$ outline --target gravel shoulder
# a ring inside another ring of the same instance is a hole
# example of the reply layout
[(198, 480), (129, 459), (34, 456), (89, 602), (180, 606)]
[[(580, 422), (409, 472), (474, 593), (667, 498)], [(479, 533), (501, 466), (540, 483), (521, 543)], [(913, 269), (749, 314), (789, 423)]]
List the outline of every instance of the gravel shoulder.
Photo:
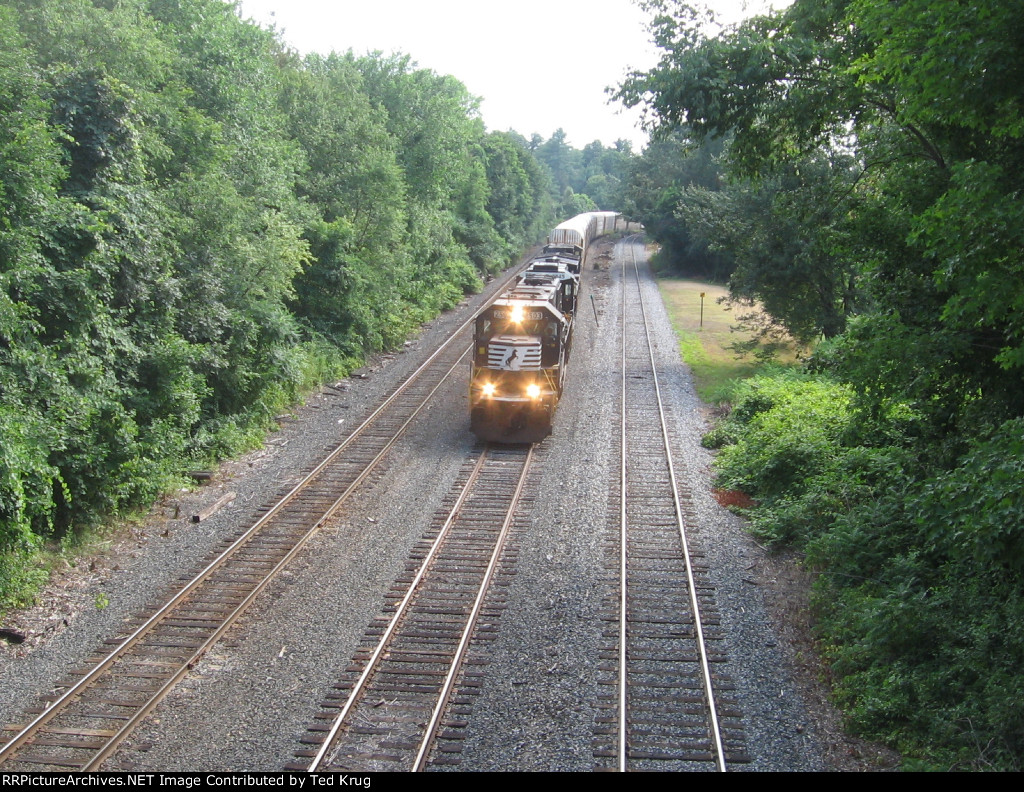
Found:
[[(399, 444), (375, 479), (305, 550), (113, 759), (119, 768), (156, 771), (279, 770), (290, 761), (320, 702), (336, 682), (415, 542), (420, 538), (474, 443), (466, 418), (467, 371), (454, 378)], [(617, 407), (615, 372), (619, 274), (605, 265), (599, 271), (588, 268), (566, 394), (541, 457), (545, 485), (530, 514), (497, 637), (484, 648), (487, 678), (473, 707), (461, 764), (453, 769), (589, 771), (595, 766), (591, 751), (603, 626), (600, 617), (607, 588), (602, 571), (614, 445), (600, 427), (614, 425)], [(5, 624), (30, 636), (22, 645), (0, 644), (0, 719), (11, 724), (143, 606), (195, 568), (208, 551), (249, 523), (256, 508), (308, 468), (485, 300), (485, 293), (431, 324), (400, 354), (380, 357), (358, 376), (316, 393), (287, 420), (262, 449), (220, 467), (210, 485), (166, 498), (144, 520), (122, 529), (106, 550), (57, 576), (34, 608), (10, 616)], [(739, 520), (710, 497), (710, 454), (698, 444), (705, 427), (702, 412), (653, 282), (647, 296), (655, 315), (656, 345), (666, 372), (678, 464), (689, 478), (698, 517), (697, 536), (715, 576), (733, 677), (740, 686), (752, 763), (737, 770), (860, 770), (891, 766), (891, 755), (843, 736), (819, 678), (806, 616), (806, 582), (792, 560), (770, 555), (752, 541)], [(197, 525), (190, 516), (229, 491), (238, 493), (232, 505)]]
[[(450, 334), (486, 302), (497, 283), (426, 326), (400, 353), (381, 355), (343, 382), (319, 390), (285, 416), (262, 448), (219, 466), (208, 485), (167, 495), (142, 518), (129, 524), (110, 525), (111, 539), (90, 556), (58, 572), (31, 608), (8, 614), (3, 624), (27, 637), (20, 645), (0, 641), (0, 723), (20, 723), (23, 712), (47, 695), (138, 612), (196, 573), (203, 559), (224, 539), (235, 536), (255, 520), (258, 506), (296, 482), (357, 425)], [(295, 604), (299, 611), (327, 610), (320, 617), (330, 622), (351, 620), (351, 633), (360, 635), (392, 577), (375, 579), (380, 563), (358, 543), (374, 537), (371, 506), (359, 506), (366, 521), (343, 520), (331, 525), (319, 541), (354, 542), (348, 556), (361, 559), (343, 579), (352, 585), (353, 597), (343, 606), (328, 606), (322, 598)], [(174, 767), (212, 769), (279, 769), (294, 746), (301, 728), (288, 735), (289, 753), (265, 758), (243, 750), (231, 757), (218, 747), (225, 761), (207, 761), (205, 756), (185, 757)], [(314, 575), (329, 581), (336, 573), (316, 566), (318, 548), (316, 543), (231, 632), (237, 643), (244, 628), (257, 622), (266, 603), (284, 599), (303, 568), (314, 565)], [(232, 643), (228, 639), (203, 661), (182, 688), (202, 687), (214, 668), (234, 669), (244, 660), (220, 656)], [(259, 667), (264, 679), (273, 674), (266, 669), (282, 664), (302, 641), (279, 641), (271, 627), (272, 638), (261, 639), (270, 653)], [(191, 735), (207, 733), (206, 721), (211, 712), (230, 712), (232, 699), (249, 699), (250, 693), (235, 691), (209, 709), (192, 727)], [(197, 525), (190, 518), (231, 491), (237, 494), (232, 503)], [(117, 757), (123, 765), (170, 771), (172, 765)], [(421, 495), (394, 504), (416, 512)], [(459, 461), (463, 452), (458, 447), (437, 450)], [(367, 588), (378, 584), (377, 597), (371, 601)], [(456, 421), (463, 411), (449, 410), (446, 417)], [(427, 415), (435, 417), (445, 410), (436, 406)], [(261, 727), (273, 731), (277, 726), (266, 720)], [(166, 724), (162, 709), (153, 718)], [(467, 428), (463, 432), (465, 443), (472, 442)], [(272, 719), (281, 707), (271, 706)], [(431, 432), (429, 418), (421, 423)]]

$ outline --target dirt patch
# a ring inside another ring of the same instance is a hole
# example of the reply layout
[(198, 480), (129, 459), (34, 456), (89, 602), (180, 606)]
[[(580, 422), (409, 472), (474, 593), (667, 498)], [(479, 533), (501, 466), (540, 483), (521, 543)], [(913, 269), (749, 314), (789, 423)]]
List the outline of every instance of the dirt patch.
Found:
[(83, 568), (67, 566), (52, 573), (49, 583), (37, 596), (34, 605), (26, 609), (9, 612), (3, 620), (3, 628), (10, 633), (0, 644), (0, 654), (13, 658), (23, 657), (66, 629), (90, 603), (89, 591), (95, 587), (100, 577), (87, 567)]
[(738, 490), (714, 488), (712, 493), (716, 500), (722, 507), (729, 508), (748, 509), (754, 507), (757, 503), (746, 494)]
[[(24, 609), (8, 611), (0, 626), (20, 636), (22, 640), (0, 640), (0, 656), (14, 659), (24, 657), (47, 643), (73, 624), (84, 613), (91, 609), (104, 609), (109, 602), (103, 586), (121, 567), (121, 560), (145, 553), (150, 540), (181, 529), (186, 517), (199, 511), (222, 494), (222, 489), (215, 483), (242, 464), (242, 460), (233, 460), (225, 463), (206, 486), (165, 496), (155, 503), (148, 513), (134, 521), (125, 521), (109, 528), (109, 537), (96, 543), (71, 561), (63, 561), (53, 569), (48, 582), (36, 596), (34, 604)], [(263, 453), (257, 450), (251, 456)]]

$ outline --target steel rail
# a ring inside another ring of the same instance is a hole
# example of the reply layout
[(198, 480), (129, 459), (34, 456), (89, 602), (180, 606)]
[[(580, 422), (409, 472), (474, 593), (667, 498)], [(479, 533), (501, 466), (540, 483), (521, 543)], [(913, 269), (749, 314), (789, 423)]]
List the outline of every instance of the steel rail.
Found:
[(247, 595), (214, 632), (144, 706), (127, 721), (124, 725), (82, 770), (89, 771), (98, 770), (103, 761), (115, 750), (117, 746), (167, 694), (170, 690), (220, 638), (244, 612), (273, 579), (279, 574), (316, 534), (319, 530), (372, 472), (431, 398), (466, 356), (464, 352), (402, 425), (395, 431), (394, 435), (357, 477), (317, 520), (309, 530), (274, 567)]
[(412, 770), (417, 773), (424, 767), (426, 757), (451, 693), (457, 673), (460, 669), (477, 621), (496, 569), (513, 521), (514, 514), (525, 486), (535, 447), (531, 445), (529, 449), (514, 493), (512, 497), (485, 574), (482, 580), (470, 615), (468, 619), (432, 716), (420, 745)]
[[(197, 590), (243, 546), (247, 544), (268, 521), (279, 514), (317, 477), (360, 437), (457, 339), (474, 320), (472, 316), (464, 322), (383, 402), (326, 457), (245, 532), (99, 662), (34, 718), (0, 749), (0, 764), (4, 763), (36, 733), (136, 645), (179, 605)], [(413, 413), (394, 433), (393, 437), (346, 490), (318, 519), (310, 530), (287, 555), (226, 619), (213, 635), (142, 708), (140, 713), (130, 718), (101, 751), (101, 759), (88, 762), (83, 769), (95, 769), (117, 746), (138, 722), (153, 709), (166, 694), (251, 603), (255, 597), (316, 532), (375, 466), (461, 362), (470, 349), (469, 345), (425, 397)]]
[[(488, 445), (480, 454), (421, 562), (373, 649), (307, 769), (311, 772), (325, 769), (333, 763), (336, 746), (342, 731), (355, 715), (358, 704), (373, 684), (373, 678), (392, 649), (405, 621), (415, 608), (414, 601), (429, 581), (430, 570), (443, 556), (443, 547), (451, 536), (468, 500), (479, 484), (493, 447)], [(458, 634), (458, 642), (451, 654), (444, 681), (438, 689), (429, 720), (425, 723), (423, 735), (420, 739), (416, 756), (409, 770), (422, 771), (460, 671), (513, 522), (515, 509), (525, 488), (534, 450), (530, 447), (518, 473), (501, 528), (496, 534), (487, 566), (476, 588), (473, 604)]]
[(487, 447), (481, 452), (473, 469), (443, 525), (420, 566), (377, 645), (367, 662), (366, 666), (350, 692), (349, 696), (309, 766), (308, 771), (313, 772), (321, 768), (333, 743), (374, 671), (378, 662), (405, 613), (429, 566), (438, 551), (479, 476), (487, 456)]
[[(683, 551), (687, 581), (706, 700), (712, 734), (717, 769), (723, 772), (727, 769), (705, 640), (690, 551), (682, 511), (657, 367), (635, 251), (635, 242), (630, 242), (629, 249), (638, 291), (639, 301), (657, 402), (668, 472), (668, 479), (671, 486), (676, 521)], [(622, 599), (620, 614), (622, 639), (620, 654), (620, 709), (620, 746), (619, 769), (626, 770), (625, 743), (626, 726), (625, 691), (626, 683), (625, 674), (626, 646), (624, 642), (625, 630), (626, 584), (625, 580), (626, 560), (625, 523), (621, 533), (622, 549)], [(625, 437), (625, 297), (626, 265), (623, 261), (623, 288), (623, 437)], [(622, 499), (624, 505), (626, 497), (625, 482), (626, 459), (625, 452), (625, 440), (623, 439), (622, 478)], [(622, 519), (625, 520), (625, 506), (622, 505)]]
[(620, 583), (619, 624), (619, 682), (618, 703), (619, 709), (618, 752), (618, 771), (626, 772), (628, 759), (627, 751), (628, 735), (627, 650), (627, 586), (628, 560), (626, 492), (627, 488), (627, 453), (626, 352), (626, 299), (625, 272), (623, 268), (621, 310), (621, 369), (620, 462), (620, 529), (619, 533), (620, 549), (619, 577)]

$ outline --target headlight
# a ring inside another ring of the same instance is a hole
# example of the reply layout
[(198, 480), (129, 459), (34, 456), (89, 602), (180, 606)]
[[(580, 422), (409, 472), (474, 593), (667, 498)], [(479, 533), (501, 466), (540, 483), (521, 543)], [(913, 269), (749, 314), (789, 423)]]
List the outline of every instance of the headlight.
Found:
[(527, 386), (526, 392), (528, 396), (533, 399), (537, 399), (540, 395), (540, 386), (536, 384), (531, 384)]
[(485, 383), (482, 387), (482, 392), (485, 397), (493, 397), (496, 391), (496, 386), (492, 383)]
[(524, 317), (524, 310), (522, 305), (516, 304), (512, 306), (511, 315), (511, 322), (518, 324), (522, 322)]

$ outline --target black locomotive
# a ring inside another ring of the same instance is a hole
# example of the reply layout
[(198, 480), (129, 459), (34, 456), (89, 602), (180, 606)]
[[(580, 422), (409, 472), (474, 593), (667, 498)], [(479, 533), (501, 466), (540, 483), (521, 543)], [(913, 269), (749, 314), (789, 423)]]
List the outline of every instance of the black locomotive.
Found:
[(542, 255), (532, 260), (513, 285), (476, 317), (470, 391), (471, 429), (481, 439), (494, 442), (513, 443), (537, 442), (551, 433), (553, 413), (561, 398), (579, 299), (580, 277), (589, 243), (598, 235), (615, 229), (620, 216), (612, 212), (594, 212), (580, 215), (554, 229)]

